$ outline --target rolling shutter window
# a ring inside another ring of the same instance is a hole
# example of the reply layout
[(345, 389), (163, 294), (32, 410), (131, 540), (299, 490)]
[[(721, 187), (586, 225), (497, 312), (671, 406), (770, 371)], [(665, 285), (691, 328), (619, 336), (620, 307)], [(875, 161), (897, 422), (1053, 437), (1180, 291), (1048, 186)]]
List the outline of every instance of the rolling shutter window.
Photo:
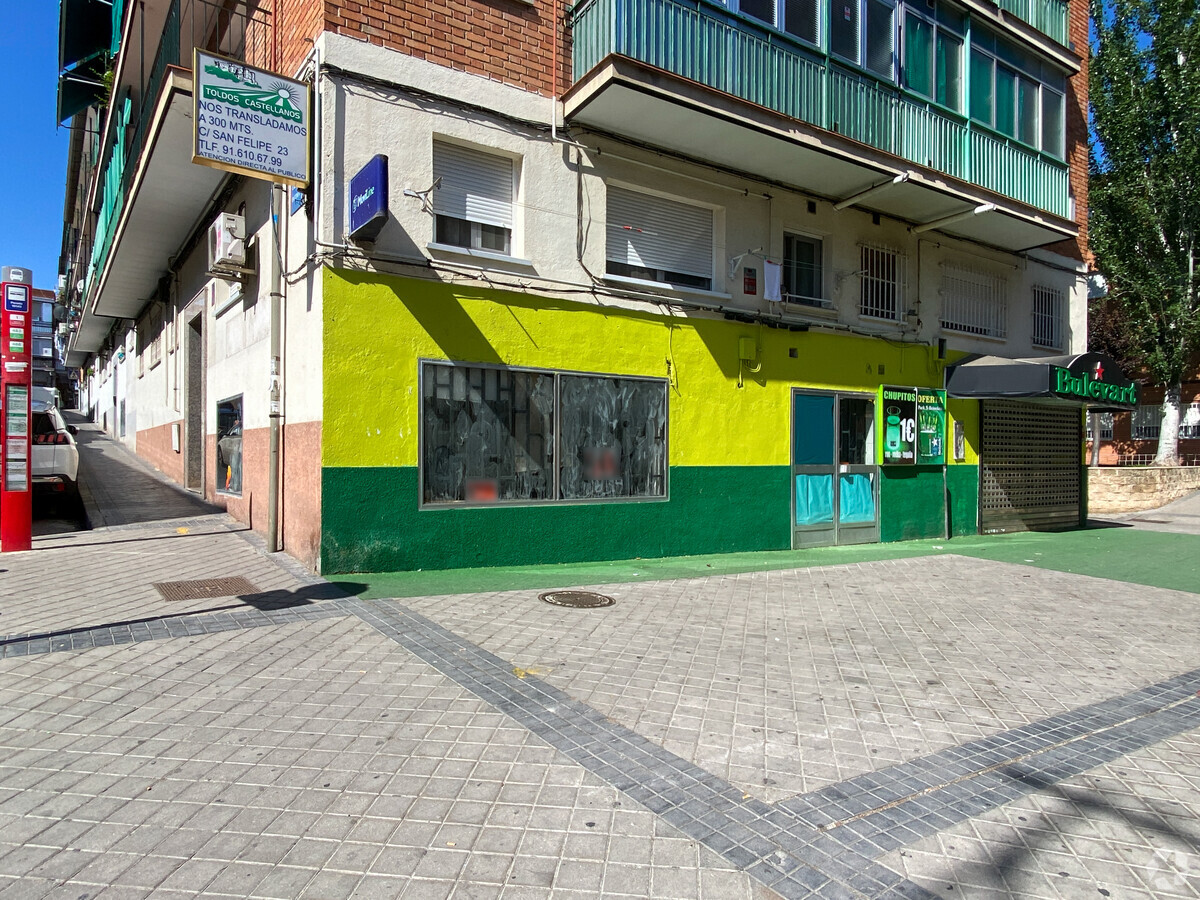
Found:
[(433, 172), (435, 180), (440, 178), (441, 182), (434, 194), (434, 214), (507, 229), (512, 229), (513, 161), (509, 158), (476, 151), (446, 143), (433, 142)]
[(607, 191), (606, 259), (610, 262), (709, 279), (713, 273), (713, 213), (710, 209), (610, 186)]

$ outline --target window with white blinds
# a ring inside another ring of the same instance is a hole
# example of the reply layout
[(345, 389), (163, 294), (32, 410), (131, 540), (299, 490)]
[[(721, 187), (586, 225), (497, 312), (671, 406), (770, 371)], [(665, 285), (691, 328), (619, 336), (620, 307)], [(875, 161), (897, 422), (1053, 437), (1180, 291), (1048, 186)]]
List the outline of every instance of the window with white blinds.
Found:
[(435, 218), (435, 240), (440, 243), (508, 254), (511, 250), (513, 219), (514, 163), (511, 158), (478, 151), (452, 144), (435, 141), (433, 145), (433, 174), (437, 185), (433, 199)]
[(1004, 278), (985, 272), (961, 266), (946, 265), (943, 271), (940, 290), (942, 308), (940, 324), (942, 329), (996, 338), (1006, 338), (1007, 326), (1007, 285)]
[(606, 269), (608, 274), (635, 278), (710, 291), (712, 286), (714, 217), (711, 209), (609, 185), (607, 192)]

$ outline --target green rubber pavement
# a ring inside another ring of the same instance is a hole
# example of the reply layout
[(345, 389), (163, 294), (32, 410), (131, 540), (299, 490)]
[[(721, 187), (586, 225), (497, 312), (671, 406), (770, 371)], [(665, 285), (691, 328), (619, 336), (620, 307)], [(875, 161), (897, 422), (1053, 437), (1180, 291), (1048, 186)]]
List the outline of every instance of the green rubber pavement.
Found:
[(741, 553), (552, 565), (351, 574), (328, 576), (331, 581), (365, 586), (364, 598), (393, 598), (676, 579), (806, 567), (840, 565), (950, 553), (1200, 594), (1200, 535), (1147, 531), (1126, 527), (1098, 527), (1075, 531), (1052, 533), (1022, 533), (803, 550)]

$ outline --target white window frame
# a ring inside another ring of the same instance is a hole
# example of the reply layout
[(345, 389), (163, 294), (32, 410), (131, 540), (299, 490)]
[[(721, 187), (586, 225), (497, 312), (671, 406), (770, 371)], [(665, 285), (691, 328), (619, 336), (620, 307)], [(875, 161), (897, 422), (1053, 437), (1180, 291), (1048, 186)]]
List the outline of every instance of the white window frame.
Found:
[[(718, 285), (716, 259), (717, 209), (712, 206), (615, 182), (607, 182), (606, 187), (605, 214), (605, 272), (608, 279), (633, 282), (662, 289), (713, 293)], [(701, 251), (707, 259), (707, 272), (700, 258)], [(689, 260), (688, 244), (696, 245)], [(673, 235), (668, 231), (673, 226), (682, 230)], [(644, 209), (635, 208), (638, 203), (646, 204)], [(644, 270), (643, 274), (628, 274), (639, 270)], [(673, 264), (671, 258), (672, 252), (677, 254)]]
[(1003, 340), (1007, 337), (1008, 291), (1006, 278), (985, 270), (962, 264), (944, 263), (939, 290), (941, 305), (939, 321), (941, 329), (945, 331)]
[[(783, 285), (782, 298), (784, 302), (815, 308), (832, 309), (833, 305), (829, 298), (826, 281), (826, 244), (824, 236), (793, 229), (785, 229), (783, 245)], [(788, 278), (788, 252), (789, 240), (794, 241), (798, 240), (816, 245), (816, 293), (810, 296), (790, 293), (786, 290)]]
[[(522, 158), (491, 148), (482, 148), (435, 136), (432, 143), (432, 163), (434, 179), (437, 185), (433, 193), (433, 248), (503, 259), (517, 257), (518, 229), (518, 198)], [(448, 227), (451, 222), (468, 223), (470, 236), (464, 241), (446, 239), (441, 231), (443, 219)], [(485, 246), (486, 228), (505, 233), (505, 246), (501, 248)], [(462, 170), (462, 177), (457, 184), (450, 184), (447, 179), (453, 178), (456, 169)], [(507, 198), (500, 196), (507, 180)]]
[[(901, 321), (906, 311), (905, 299), (907, 270), (907, 255), (897, 248), (881, 244), (859, 243), (859, 274), (860, 288), (857, 309), (860, 317), (893, 322)], [(876, 263), (882, 263), (885, 269), (890, 258), (893, 271), (891, 279), (872, 273)]]
[(1178, 436), (1179, 440), (1187, 440), (1200, 439), (1200, 399), (1192, 401), (1185, 406), (1181, 406), (1181, 412)]
[[(1114, 439), (1114, 415), (1112, 412), (1098, 413), (1099, 423), (1099, 437), (1100, 441), (1110, 441)], [(1090, 414), (1085, 417), (1085, 438), (1089, 441), (1093, 440), (1092, 426), (1093, 416)]]
[(1064, 314), (1066, 306), (1066, 295), (1062, 290), (1042, 285), (1034, 285), (1031, 294), (1031, 341), (1034, 346), (1058, 350), (1063, 349), (1065, 332), (1064, 325)]

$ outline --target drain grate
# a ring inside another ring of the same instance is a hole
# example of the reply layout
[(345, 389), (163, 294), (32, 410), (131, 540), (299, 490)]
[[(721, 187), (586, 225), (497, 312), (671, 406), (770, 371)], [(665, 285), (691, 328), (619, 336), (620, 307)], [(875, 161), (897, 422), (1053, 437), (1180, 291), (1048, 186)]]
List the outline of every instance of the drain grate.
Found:
[(152, 584), (166, 601), (178, 601), (213, 598), (258, 593), (257, 587), (242, 576), (159, 583)]
[(541, 593), (539, 599), (551, 605), (570, 608), (597, 608), (615, 605), (615, 601), (612, 597), (589, 591), (577, 591), (565, 590), (563, 591), (552, 591)]

